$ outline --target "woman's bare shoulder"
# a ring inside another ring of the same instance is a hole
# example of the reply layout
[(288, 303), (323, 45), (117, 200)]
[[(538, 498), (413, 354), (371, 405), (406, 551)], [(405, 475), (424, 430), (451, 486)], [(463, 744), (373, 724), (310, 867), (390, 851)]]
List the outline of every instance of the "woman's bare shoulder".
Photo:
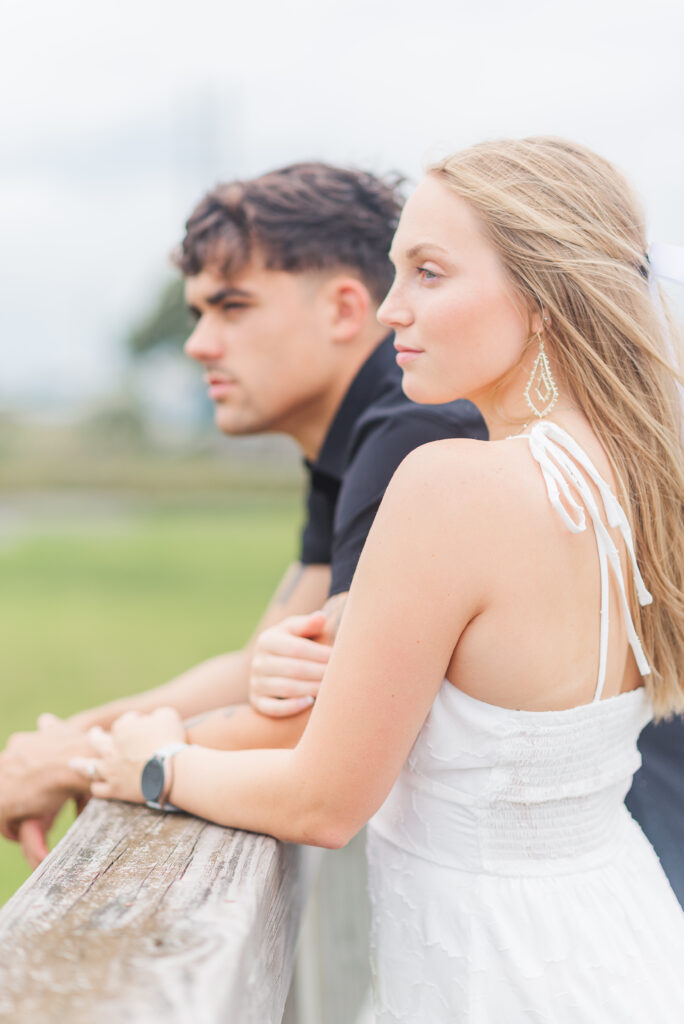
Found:
[[(468, 619), (492, 600), (492, 579), (499, 576), (513, 536), (517, 544), (528, 545), (538, 511), (517, 492), (532, 490), (521, 477), (534, 472), (534, 462), (523, 444), (450, 439), (430, 443), (414, 450), (403, 461), (391, 481), (374, 522), (357, 571), (370, 588), (379, 587), (384, 579), (414, 594), (420, 592), (425, 600)], [(454, 578), (468, 581), (468, 587), (454, 587)]]
[(404, 500), (413, 496), (432, 497), (436, 500), (443, 499), (448, 510), (455, 501), (461, 509), (471, 503), (475, 509), (492, 500), (497, 506), (501, 498), (509, 499), (512, 494), (519, 495), (523, 478), (534, 475), (534, 465), (525, 439), (510, 439), (493, 442), (459, 438), (434, 441), (418, 447), (405, 458), (399, 467), (390, 486)]

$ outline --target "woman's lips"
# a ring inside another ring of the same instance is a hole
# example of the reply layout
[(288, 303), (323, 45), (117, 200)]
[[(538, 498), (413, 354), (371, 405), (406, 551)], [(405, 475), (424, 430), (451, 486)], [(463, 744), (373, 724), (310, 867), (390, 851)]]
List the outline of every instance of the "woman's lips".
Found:
[(423, 354), (422, 350), (400, 349), (397, 352), (396, 361), (398, 365), (402, 366), (416, 359), (419, 355)]

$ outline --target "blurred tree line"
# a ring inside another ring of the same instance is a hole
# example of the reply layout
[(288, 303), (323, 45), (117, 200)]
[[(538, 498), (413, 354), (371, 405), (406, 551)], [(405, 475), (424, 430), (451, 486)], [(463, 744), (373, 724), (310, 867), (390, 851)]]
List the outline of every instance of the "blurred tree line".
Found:
[(128, 349), (134, 358), (145, 354), (160, 346), (181, 350), (192, 328), (184, 296), (183, 278), (174, 277), (164, 285), (150, 308), (131, 329), (126, 340)]

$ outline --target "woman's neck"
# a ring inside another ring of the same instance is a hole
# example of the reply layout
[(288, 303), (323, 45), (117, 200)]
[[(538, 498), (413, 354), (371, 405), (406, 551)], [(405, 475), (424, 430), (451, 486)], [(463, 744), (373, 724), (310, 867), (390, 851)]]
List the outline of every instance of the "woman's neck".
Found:
[[(550, 401), (553, 393), (544, 392), (544, 397), (550, 397), (546, 404), (550, 406), (548, 413), (541, 417), (537, 416), (526, 398), (526, 390), (531, 374), (531, 367), (521, 365), (509, 380), (490, 389), (469, 397), (476, 404), (487, 424), (490, 440), (498, 440), (524, 432), (542, 419), (548, 419), (569, 427), (579, 419), (585, 419), (578, 406), (570, 389), (563, 381), (554, 380), (555, 400)], [(537, 406), (542, 412), (544, 407), (540, 399)]]

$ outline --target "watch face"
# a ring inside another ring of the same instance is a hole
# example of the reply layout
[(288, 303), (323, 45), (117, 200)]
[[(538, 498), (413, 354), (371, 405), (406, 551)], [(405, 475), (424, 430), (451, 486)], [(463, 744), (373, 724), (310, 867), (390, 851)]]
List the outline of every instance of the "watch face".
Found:
[(142, 795), (146, 801), (158, 802), (163, 790), (165, 778), (163, 763), (160, 759), (153, 757), (146, 764), (142, 772), (141, 783)]

